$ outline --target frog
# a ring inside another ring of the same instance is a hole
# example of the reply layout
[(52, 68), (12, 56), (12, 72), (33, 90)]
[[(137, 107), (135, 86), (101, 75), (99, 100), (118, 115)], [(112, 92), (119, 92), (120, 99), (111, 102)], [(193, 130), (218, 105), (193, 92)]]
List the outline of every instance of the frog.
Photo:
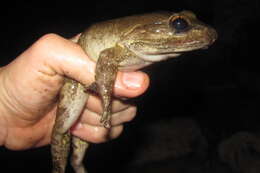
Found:
[(110, 128), (111, 110), (112, 95), (116, 76), (118, 71), (135, 71), (155, 63), (171, 58), (175, 58), (186, 52), (195, 50), (208, 48), (217, 38), (217, 33), (215, 29), (199, 20), (193, 12), (185, 10), (177, 13), (171, 12), (156, 12), (144, 14), (128, 16), (101, 22), (91, 25), (81, 34), (77, 43), (92, 60), (96, 62), (95, 75), (95, 81), (88, 86), (65, 76), (64, 84), (60, 91), (55, 123), (53, 129), (51, 139), (51, 149), (53, 164), (52, 173), (64, 173), (66, 168), (68, 157), (72, 148), (71, 159), (71, 165), (76, 173), (86, 173), (87, 171), (83, 164), (83, 159), (90, 143), (70, 134), (70, 129), (79, 118), (84, 108), (90, 94), (95, 94), (99, 96), (102, 101), (102, 105), (103, 111), (99, 122), (106, 128)]

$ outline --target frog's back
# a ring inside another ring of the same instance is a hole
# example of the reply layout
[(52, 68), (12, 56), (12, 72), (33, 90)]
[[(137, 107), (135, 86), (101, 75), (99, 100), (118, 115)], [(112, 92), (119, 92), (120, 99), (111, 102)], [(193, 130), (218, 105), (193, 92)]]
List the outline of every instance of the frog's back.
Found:
[(92, 25), (84, 32), (82, 34), (80, 38), (79, 43), (81, 46), (85, 51), (92, 59), (96, 61), (98, 59), (99, 53), (103, 50), (114, 46), (123, 36), (125, 34), (138, 25), (145, 25), (145, 24), (158, 22), (167, 19), (172, 14), (168, 12), (159, 12), (157, 13), (151, 13), (147, 14), (130, 16), (106, 21), (98, 23)]

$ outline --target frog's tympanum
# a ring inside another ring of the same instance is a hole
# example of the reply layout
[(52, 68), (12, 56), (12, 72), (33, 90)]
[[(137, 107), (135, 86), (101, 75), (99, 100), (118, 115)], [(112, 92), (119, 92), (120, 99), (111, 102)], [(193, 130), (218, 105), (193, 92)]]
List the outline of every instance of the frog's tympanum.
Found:
[(179, 13), (172, 13), (164, 12), (139, 15), (121, 18), (98, 23), (91, 26), (84, 32), (80, 36), (78, 43), (90, 58), (97, 63), (95, 74), (95, 82), (88, 87), (72, 79), (67, 78), (61, 91), (56, 120), (53, 131), (51, 144), (51, 148), (53, 160), (53, 173), (64, 173), (70, 148), (71, 142), (73, 151), (71, 157), (71, 163), (76, 173), (86, 173), (82, 161), (89, 144), (81, 139), (71, 135), (69, 130), (79, 117), (87, 101), (90, 90), (96, 92), (101, 98), (103, 105), (103, 112), (100, 121), (106, 128), (110, 128), (111, 104), (111, 96), (113, 89), (115, 78), (118, 70), (124, 70), (133, 71), (154, 63), (171, 58), (177, 57), (182, 53), (203, 48), (206, 48), (216, 40), (217, 34), (214, 29), (198, 20), (193, 12), (187, 11), (183, 11)]

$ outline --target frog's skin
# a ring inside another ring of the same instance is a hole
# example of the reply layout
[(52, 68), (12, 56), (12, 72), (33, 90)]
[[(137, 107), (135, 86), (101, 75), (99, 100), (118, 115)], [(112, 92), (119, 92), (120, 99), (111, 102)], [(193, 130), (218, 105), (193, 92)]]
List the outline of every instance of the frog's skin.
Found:
[[(111, 104), (111, 96), (117, 71), (122, 70), (133, 71), (156, 62), (162, 61), (171, 57), (176, 57), (185, 52), (208, 47), (216, 40), (217, 34), (215, 30), (199, 21), (193, 13), (189, 11), (183, 11), (179, 13), (162, 12), (126, 17), (107, 21), (95, 24), (88, 28), (80, 37), (78, 43), (92, 60), (97, 62), (95, 76), (95, 82), (89, 86), (85, 86), (78, 82), (71, 79), (65, 79), (65, 83), (60, 93), (60, 98), (57, 112), (57, 116), (53, 131), (51, 145), (53, 160), (53, 173), (63, 173), (65, 169), (71, 141), (71, 136), (69, 130), (79, 117), (85, 105), (88, 98), (88, 91), (91, 90), (99, 94), (103, 103), (103, 113), (100, 121), (106, 128), (110, 128)], [(73, 153), (71, 160), (72, 165), (76, 173), (86, 173), (82, 161), (86, 150), (89, 144), (74, 136), (73, 135), (72, 140)]]

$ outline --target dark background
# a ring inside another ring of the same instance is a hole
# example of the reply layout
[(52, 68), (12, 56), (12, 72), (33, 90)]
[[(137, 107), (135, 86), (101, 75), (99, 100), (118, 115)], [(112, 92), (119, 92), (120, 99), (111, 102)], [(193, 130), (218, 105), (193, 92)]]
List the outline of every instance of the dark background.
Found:
[[(10, 1), (5, 4), (1, 3), (1, 42), (0, 61), (2, 66), (10, 62), (40, 37), (47, 33), (56, 33), (68, 38), (84, 30), (89, 24), (100, 21), (133, 14), (164, 10), (177, 12), (185, 9), (194, 11), (200, 19), (216, 28), (219, 35), (217, 42), (208, 49), (185, 54), (178, 60), (171, 60), (157, 64), (144, 70), (151, 76), (151, 87), (144, 95), (134, 100), (139, 108), (137, 119), (126, 125), (124, 133), (119, 139), (108, 143), (92, 146), (87, 156), (85, 165), (89, 168), (89, 172), (100, 172), (104, 171), (123, 172), (181, 172), (230, 172), (227, 165), (220, 162), (217, 156), (217, 148), (221, 141), (240, 131), (246, 131), (257, 134), (259, 130), (259, 112), (260, 72), (258, 60), (259, 54), (259, 0), (201, 0), (143, 1), (139, 0), (125, 1), (105, 1), (100, 0), (87, 2), (58, 0), (56, 1), (25, 1)], [(10, 151), (4, 148), (0, 148), (0, 161), (2, 170), (6, 170), (10, 173), (17, 172), (51, 172), (51, 160), (49, 146), (25, 151)], [(199, 157), (201, 162), (197, 163), (198, 159), (190, 160), (190, 152), (180, 154), (180, 158), (171, 158), (168, 147), (182, 140), (172, 134), (179, 131), (181, 136), (184, 131), (193, 125), (186, 125), (176, 128), (177, 121), (184, 118), (196, 122), (207, 142), (206, 154)], [(155, 155), (155, 159), (149, 159), (151, 153)], [(149, 152), (145, 151), (146, 148), (152, 148)], [(163, 157), (156, 157), (158, 153)], [(68, 171), (72, 172), (70, 166)]]

